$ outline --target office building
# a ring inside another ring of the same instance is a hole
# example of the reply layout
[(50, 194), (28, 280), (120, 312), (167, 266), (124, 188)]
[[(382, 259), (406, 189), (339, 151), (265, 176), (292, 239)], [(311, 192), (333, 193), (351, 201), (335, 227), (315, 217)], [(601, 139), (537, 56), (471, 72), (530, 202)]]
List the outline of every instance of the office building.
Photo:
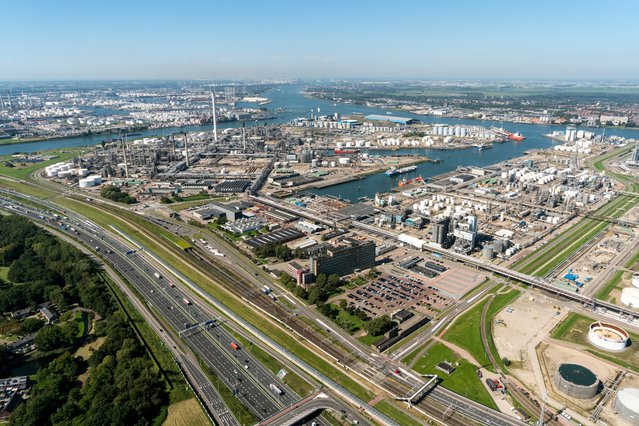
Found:
[(375, 251), (376, 247), (374, 241), (362, 241), (351, 239), (344, 239), (339, 246), (333, 246), (326, 250), (326, 254), (311, 257), (310, 262), (310, 271), (316, 276), (320, 274), (330, 275), (335, 274), (342, 276), (350, 274), (356, 271), (370, 268), (375, 265)]

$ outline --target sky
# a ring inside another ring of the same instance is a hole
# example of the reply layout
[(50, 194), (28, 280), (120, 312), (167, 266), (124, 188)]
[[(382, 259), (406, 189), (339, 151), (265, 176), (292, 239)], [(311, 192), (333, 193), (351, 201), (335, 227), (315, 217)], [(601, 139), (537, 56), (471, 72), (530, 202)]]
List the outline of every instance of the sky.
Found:
[(110, 0), (95, 1), (1, 0), (0, 5), (0, 80), (125, 80), (148, 79), (244, 79), (291, 78), (316, 79), (343, 78), (386, 79), (547, 79), (587, 80), (592, 79), (639, 79), (639, 0), (544, 0), (526, 1), (341, 0), (304, 1), (192, 0)]

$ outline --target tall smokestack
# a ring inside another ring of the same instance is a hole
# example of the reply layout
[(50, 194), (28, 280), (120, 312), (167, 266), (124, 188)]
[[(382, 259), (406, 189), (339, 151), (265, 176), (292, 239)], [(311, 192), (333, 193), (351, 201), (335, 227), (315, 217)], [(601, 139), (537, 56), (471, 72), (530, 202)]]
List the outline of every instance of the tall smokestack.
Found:
[(211, 90), (211, 96), (212, 112), (214, 139), (214, 140), (217, 144), (218, 140), (217, 133), (216, 116), (215, 95), (212, 89)]
[(188, 168), (190, 165), (189, 160), (188, 145), (187, 143), (188, 139), (187, 134), (188, 133), (184, 132), (184, 140), (185, 154), (186, 164)]

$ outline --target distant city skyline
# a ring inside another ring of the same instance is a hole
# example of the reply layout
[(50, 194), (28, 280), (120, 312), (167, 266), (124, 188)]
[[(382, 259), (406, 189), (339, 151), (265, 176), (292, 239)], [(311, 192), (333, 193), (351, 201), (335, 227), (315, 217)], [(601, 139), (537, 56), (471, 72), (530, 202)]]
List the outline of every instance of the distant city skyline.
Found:
[(528, 3), (504, 1), (398, 2), (367, 1), (353, 2), (324, 1), (320, 3), (285, 1), (266, 2), (250, 1), (217, 2), (195, 1), (113, 1), (109, 2), (6, 0), (0, 6), (3, 18), (2, 26), (0, 80), (134, 80), (299, 78), (308, 79), (349, 78), (372, 79), (468, 79), (570, 80), (639, 79), (639, 31), (634, 21), (639, 11), (639, 3), (628, 1), (598, 2), (592, 1), (566, 2), (546, 0)]

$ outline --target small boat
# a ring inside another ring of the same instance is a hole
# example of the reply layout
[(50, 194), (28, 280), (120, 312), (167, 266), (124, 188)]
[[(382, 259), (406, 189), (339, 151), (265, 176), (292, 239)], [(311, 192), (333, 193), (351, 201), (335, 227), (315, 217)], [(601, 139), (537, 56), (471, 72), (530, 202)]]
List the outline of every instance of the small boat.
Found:
[(481, 143), (477, 145), (476, 146), (478, 150), (478, 151), (482, 151), (488, 149), (492, 149), (493, 147), (493, 145), (491, 144), (487, 144)]
[(526, 139), (524, 135), (519, 132), (515, 132), (517, 133), (509, 133), (508, 135), (509, 139), (516, 141), (522, 141)]

